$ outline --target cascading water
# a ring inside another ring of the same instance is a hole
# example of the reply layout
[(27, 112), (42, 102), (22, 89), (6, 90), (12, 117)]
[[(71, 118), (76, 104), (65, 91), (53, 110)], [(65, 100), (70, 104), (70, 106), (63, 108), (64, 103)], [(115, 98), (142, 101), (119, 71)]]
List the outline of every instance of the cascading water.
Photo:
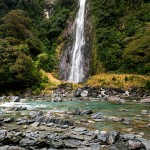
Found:
[(82, 49), (85, 44), (84, 30), (85, 14), (85, 8), (86, 0), (79, 0), (79, 3), (80, 5), (76, 20), (76, 26), (75, 37), (75, 41), (73, 47), (72, 61), (71, 66), (69, 77), (69, 81), (76, 83), (81, 82), (82, 82), (82, 81), (84, 77), (83, 61), (82, 60), (83, 58)]

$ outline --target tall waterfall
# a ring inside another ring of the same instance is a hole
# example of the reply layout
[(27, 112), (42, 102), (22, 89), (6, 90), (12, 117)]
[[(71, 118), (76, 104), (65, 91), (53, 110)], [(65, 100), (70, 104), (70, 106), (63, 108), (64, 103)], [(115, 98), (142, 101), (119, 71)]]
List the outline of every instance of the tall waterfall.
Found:
[(84, 30), (85, 14), (85, 8), (86, 0), (79, 0), (79, 5), (80, 5), (78, 13), (76, 19), (75, 26), (76, 24), (75, 35), (75, 41), (73, 46), (73, 50), (72, 59), (71, 68), (69, 76), (69, 81), (76, 83), (81, 82), (82, 82), (82, 81), (84, 77), (83, 63), (82, 58), (83, 58), (82, 49), (85, 43)]

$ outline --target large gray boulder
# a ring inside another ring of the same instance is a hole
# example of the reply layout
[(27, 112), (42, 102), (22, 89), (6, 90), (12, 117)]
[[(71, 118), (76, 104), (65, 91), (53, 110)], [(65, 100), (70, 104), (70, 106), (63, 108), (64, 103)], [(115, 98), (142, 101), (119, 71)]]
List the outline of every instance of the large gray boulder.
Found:
[(77, 88), (75, 91), (74, 96), (76, 97), (80, 97), (81, 95), (82, 89), (81, 88)]
[(12, 96), (11, 99), (12, 102), (20, 102), (20, 97), (18, 96)]
[(124, 104), (125, 102), (125, 100), (120, 98), (121, 97), (113, 96), (109, 96), (107, 99), (108, 101), (113, 103)]
[(88, 93), (90, 93), (86, 90), (82, 91), (80, 95), (83, 97), (88, 97)]

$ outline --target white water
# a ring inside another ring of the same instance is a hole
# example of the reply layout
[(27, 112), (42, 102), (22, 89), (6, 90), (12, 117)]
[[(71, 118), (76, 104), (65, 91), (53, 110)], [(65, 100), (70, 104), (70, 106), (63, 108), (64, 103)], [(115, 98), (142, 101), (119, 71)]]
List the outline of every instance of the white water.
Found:
[(85, 8), (86, 0), (79, 0), (79, 3), (80, 5), (76, 20), (76, 31), (75, 42), (73, 47), (73, 51), (72, 60), (71, 69), (69, 77), (69, 81), (76, 83), (81, 82), (84, 77), (83, 65), (82, 58), (83, 58), (82, 55), (82, 47), (83, 47), (85, 43), (84, 30), (84, 25), (85, 17), (84, 19), (85, 13)]

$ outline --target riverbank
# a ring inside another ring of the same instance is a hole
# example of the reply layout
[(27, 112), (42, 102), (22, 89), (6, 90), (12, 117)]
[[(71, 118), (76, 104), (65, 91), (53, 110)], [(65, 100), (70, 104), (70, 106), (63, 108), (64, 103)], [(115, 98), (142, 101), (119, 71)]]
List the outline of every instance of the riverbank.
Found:
[(138, 88), (138, 90), (127, 91), (113, 88), (89, 87), (78, 88), (74, 91), (71, 86), (72, 85), (64, 84), (55, 89), (51, 94), (38, 95), (34, 96), (29, 93), (21, 97), (11, 96), (5, 96), (0, 98), (0, 111), (1, 115), (0, 124), (0, 147), (3, 150), (16, 148), (20, 150), (25, 149), (43, 149), (41, 150), (59, 149), (96, 150), (102, 149), (103, 150), (108, 150), (112, 149), (117, 150), (122, 150), (122, 148), (126, 150), (131, 149), (150, 150), (149, 126), (150, 108), (148, 102), (150, 102), (149, 92), (141, 92)]

